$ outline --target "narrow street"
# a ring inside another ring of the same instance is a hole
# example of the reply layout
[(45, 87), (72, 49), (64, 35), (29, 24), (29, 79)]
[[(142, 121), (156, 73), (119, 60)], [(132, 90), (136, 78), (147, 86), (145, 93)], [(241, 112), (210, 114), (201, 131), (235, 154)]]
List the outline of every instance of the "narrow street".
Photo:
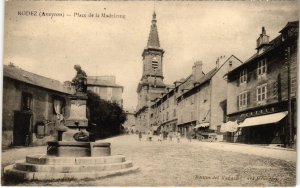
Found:
[[(208, 143), (195, 141), (189, 142), (185, 139), (181, 139), (179, 144), (176, 140), (159, 142), (154, 138), (152, 142), (146, 141), (145, 136), (140, 142), (137, 135), (124, 135), (104, 140), (112, 143), (112, 154), (124, 154), (128, 160), (132, 160), (134, 164), (140, 167), (139, 171), (133, 173), (120, 176), (115, 176), (94, 181), (68, 181), (46, 182), (24, 182), (17, 185), (32, 186), (41, 186), (45, 185), (62, 186), (163, 186), (294, 186), (296, 179), (296, 152), (292, 151), (235, 144), (223, 143)], [(20, 159), (24, 159), (25, 155), (36, 153), (45, 153), (46, 147), (33, 147), (31, 148), (12, 149), (3, 152), (2, 157), (2, 167), (12, 163), (16, 160)], [(5, 182), (4, 185), (13, 185), (9, 182)]]

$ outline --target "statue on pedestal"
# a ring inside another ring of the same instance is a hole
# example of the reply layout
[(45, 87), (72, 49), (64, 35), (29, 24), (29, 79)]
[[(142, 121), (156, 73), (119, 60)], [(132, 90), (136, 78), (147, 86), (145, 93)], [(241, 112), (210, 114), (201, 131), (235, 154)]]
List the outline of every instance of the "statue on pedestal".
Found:
[(87, 74), (82, 70), (80, 65), (74, 65), (74, 68), (77, 72), (76, 76), (72, 79), (72, 83), (75, 87), (76, 92), (86, 92), (87, 88)]

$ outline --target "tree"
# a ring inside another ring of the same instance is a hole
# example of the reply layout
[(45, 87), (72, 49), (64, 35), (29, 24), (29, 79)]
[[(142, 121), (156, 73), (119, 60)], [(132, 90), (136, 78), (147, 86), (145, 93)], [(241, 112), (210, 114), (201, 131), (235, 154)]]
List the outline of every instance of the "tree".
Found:
[(96, 138), (109, 136), (119, 134), (121, 130), (121, 126), (127, 119), (126, 114), (122, 108), (117, 103), (113, 102), (106, 101), (102, 99), (96, 94), (88, 89), (87, 94), (88, 98), (87, 102), (88, 112), (89, 125), (90, 131), (94, 133)]

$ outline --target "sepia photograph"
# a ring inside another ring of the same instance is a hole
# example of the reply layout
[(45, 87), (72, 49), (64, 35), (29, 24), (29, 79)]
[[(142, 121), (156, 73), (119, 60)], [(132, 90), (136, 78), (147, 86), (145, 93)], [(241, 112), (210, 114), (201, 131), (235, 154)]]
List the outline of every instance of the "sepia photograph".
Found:
[(3, 40), (2, 93), (1, 186), (53, 186), (166, 187), (296, 187), (298, 105), (299, 51), (298, 47), (299, 17), (299, 2), (295, 0), (279, 1), (265, 0), (233, 1), (105, 1), (77, 0), (73, 1), (7, 0), (3, 4)]

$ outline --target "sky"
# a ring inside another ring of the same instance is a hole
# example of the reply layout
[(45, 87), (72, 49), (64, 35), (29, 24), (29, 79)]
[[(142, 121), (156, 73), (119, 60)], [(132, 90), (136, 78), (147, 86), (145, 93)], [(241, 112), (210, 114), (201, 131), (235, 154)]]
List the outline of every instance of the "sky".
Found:
[[(215, 67), (217, 58), (224, 55), (228, 57), (234, 55), (244, 62), (256, 52), (256, 40), (261, 32), (262, 25), (266, 28), (267, 33), (272, 39), (279, 35), (279, 31), (290, 21), (299, 20), (298, 9), (298, 1), (155, 1), (38, 1), (17, 1), (7, 0), (5, 4), (4, 31), (4, 64), (12, 63), (25, 70), (64, 82), (73, 78), (76, 73), (72, 66), (78, 63), (89, 76), (116, 75), (116, 83), (124, 86), (123, 100), (125, 109), (135, 109), (137, 102), (137, 95), (136, 90), (142, 74), (142, 52), (146, 46), (151, 24), (152, 15), (154, 8), (157, 15), (157, 24), (161, 48), (165, 50), (163, 65), (164, 83), (170, 84), (191, 74), (193, 63), (199, 60), (203, 62), (203, 69), (205, 73)], [(120, 15), (125, 18), (102, 18), (101, 13)], [(31, 15), (26, 15), (23, 11), (32, 11)], [(94, 17), (87, 17), (91, 13)], [(101, 17), (96, 17), (97, 13)], [(51, 17), (52, 12), (55, 16)]]

